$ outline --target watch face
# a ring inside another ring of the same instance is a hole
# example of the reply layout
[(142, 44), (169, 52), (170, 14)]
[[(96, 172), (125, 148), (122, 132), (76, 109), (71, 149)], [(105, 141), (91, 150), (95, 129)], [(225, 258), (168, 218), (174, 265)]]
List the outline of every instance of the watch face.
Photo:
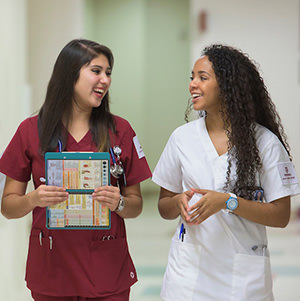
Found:
[(237, 199), (236, 199), (232, 197), (230, 197), (226, 203), (227, 204), (227, 208), (230, 210), (233, 210), (237, 208), (238, 204)]

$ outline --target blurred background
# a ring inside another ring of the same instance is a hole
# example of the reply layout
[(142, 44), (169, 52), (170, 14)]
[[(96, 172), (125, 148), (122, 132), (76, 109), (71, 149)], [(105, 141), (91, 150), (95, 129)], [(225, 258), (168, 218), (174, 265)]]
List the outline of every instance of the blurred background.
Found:
[[(292, 150), (293, 160), (299, 175), (300, 165), (300, 0), (229, 0), (225, 1), (209, 0), (0, 0), (0, 34), (1, 38), (0, 73), (0, 153), (2, 153), (22, 120), (38, 111), (44, 99), (47, 85), (58, 53), (72, 39), (81, 37), (94, 40), (111, 48), (115, 61), (110, 92), (112, 112), (129, 120), (136, 132), (152, 170), (155, 166), (171, 132), (178, 126), (184, 123), (184, 113), (189, 95), (188, 90), (189, 78), (192, 67), (204, 47), (212, 43), (225, 43), (240, 48), (259, 63), (262, 76), (282, 119)], [(138, 271), (140, 282), (133, 287), (131, 301), (159, 300), (159, 291), (167, 257), (170, 240), (177, 221), (164, 221), (158, 216), (157, 205), (158, 188), (149, 180), (141, 185), (145, 198), (145, 209), (139, 218), (127, 221), (129, 245)], [(19, 220), (7, 220), (0, 215), (0, 301), (32, 300), (24, 282), (24, 273), (31, 216), (29, 215)], [(300, 205), (299, 197), (294, 197), (292, 204), (292, 220), (287, 229), (270, 229), (270, 244), (274, 246), (273, 256), (274, 268), (274, 289), (278, 300), (300, 301), (300, 257), (300, 228), (298, 218)]]

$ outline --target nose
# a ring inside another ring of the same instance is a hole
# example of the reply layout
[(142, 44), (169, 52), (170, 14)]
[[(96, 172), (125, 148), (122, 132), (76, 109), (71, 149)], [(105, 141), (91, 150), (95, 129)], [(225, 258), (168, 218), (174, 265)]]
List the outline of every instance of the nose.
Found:
[(197, 82), (195, 77), (194, 79), (192, 79), (189, 85), (189, 89), (192, 90), (192, 89), (197, 87)]
[(100, 80), (99, 78), (100, 83), (105, 84), (109, 84), (110, 80), (110, 77), (105, 73), (101, 73), (100, 76)]

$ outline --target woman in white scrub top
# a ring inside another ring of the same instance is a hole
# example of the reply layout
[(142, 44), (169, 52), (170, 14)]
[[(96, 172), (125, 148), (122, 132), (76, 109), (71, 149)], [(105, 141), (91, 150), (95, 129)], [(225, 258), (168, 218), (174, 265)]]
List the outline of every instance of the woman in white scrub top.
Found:
[(159, 212), (164, 219), (175, 219), (180, 216), (178, 226), (172, 240), (161, 293), (162, 299), (171, 301), (208, 300), (218, 301), (265, 300), (274, 300), (272, 292), (272, 279), (266, 230), (266, 226), (283, 228), (288, 224), (290, 216), (290, 196), (300, 192), (299, 183), (291, 160), (289, 149), (278, 114), (254, 63), (240, 50), (225, 45), (212, 45), (204, 49), (203, 54), (194, 64), (189, 88), (191, 95), (193, 109), (200, 112), (199, 118), (176, 129), (172, 134), (153, 173), (153, 181), (161, 187), (159, 202)]

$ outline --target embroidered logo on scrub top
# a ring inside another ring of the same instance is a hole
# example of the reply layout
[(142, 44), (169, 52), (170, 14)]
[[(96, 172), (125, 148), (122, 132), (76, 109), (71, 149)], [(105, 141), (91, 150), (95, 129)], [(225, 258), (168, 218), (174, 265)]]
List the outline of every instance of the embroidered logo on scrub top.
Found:
[(133, 279), (135, 276), (134, 272), (130, 272), (130, 277)]
[(279, 163), (277, 166), (280, 176), (282, 183), (282, 184), (286, 185), (293, 184), (298, 184), (299, 182), (294, 168), (292, 163), (290, 162), (286, 162), (284, 163)]
[(137, 150), (138, 158), (140, 159), (144, 157), (145, 155), (141, 146), (138, 140), (137, 136), (135, 136), (134, 138), (133, 136), (133, 141), (135, 146), (136, 152)]

